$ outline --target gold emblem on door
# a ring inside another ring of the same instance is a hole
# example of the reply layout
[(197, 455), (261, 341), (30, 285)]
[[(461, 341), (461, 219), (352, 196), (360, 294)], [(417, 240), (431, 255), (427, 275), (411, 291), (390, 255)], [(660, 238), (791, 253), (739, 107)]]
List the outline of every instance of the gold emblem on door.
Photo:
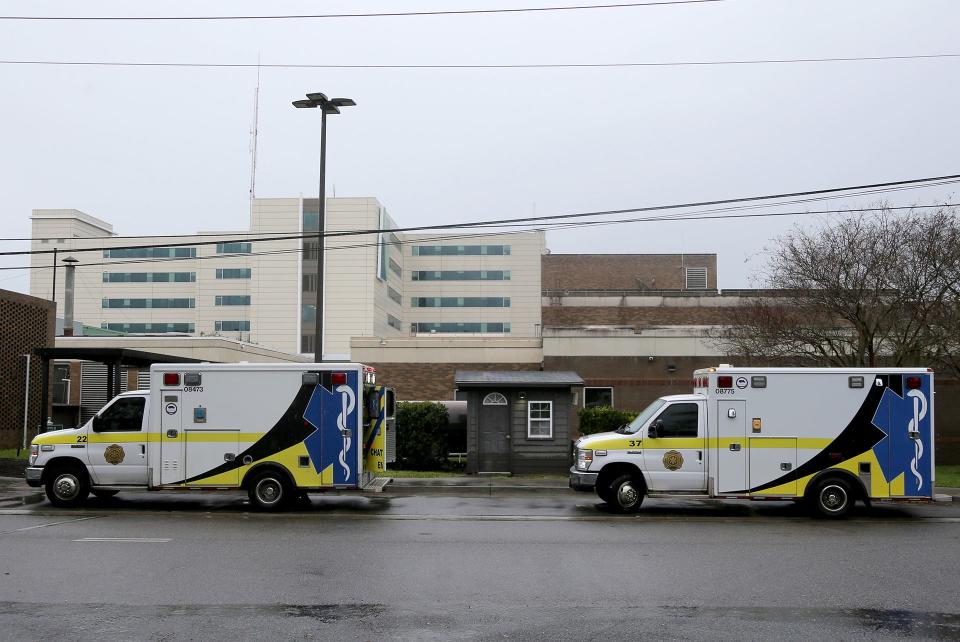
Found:
[(107, 447), (104, 452), (104, 457), (107, 463), (118, 465), (124, 460), (125, 453), (122, 447), (116, 443)]
[(671, 471), (675, 471), (681, 468), (683, 464), (683, 457), (681, 453), (675, 450), (671, 450), (666, 452), (663, 457), (663, 464), (666, 469)]

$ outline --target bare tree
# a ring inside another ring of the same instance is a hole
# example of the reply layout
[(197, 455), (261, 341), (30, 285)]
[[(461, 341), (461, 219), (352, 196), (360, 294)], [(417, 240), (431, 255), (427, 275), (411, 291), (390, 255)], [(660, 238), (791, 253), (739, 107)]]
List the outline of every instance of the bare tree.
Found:
[(713, 335), (728, 353), (755, 360), (759, 357), (785, 363), (799, 362), (838, 366), (923, 365), (956, 363), (950, 366), (960, 372), (957, 344), (960, 260), (960, 228), (957, 209), (946, 206), (931, 210), (917, 208), (898, 213), (886, 208), (876, 215), (857, 215), (818, 229), (798, 228), (778, 239), (762, 277), (765, 291), (735, 313), (733, 323)]

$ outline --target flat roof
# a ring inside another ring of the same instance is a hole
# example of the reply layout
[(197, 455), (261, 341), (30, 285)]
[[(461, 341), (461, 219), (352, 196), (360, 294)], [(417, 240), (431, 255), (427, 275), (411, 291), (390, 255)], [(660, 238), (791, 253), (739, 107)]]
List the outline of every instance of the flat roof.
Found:
[(580, 386), (584, 385), (584, 381), (577, 373), (570, 371), (455, 371), (455, 385), (461, 388), (494, 386), (505, 387), (559, 387)]
[(34, 353), (44, 359), (72, 359), (92, 361), (108, 364), (117, 363), (124, 365), (141, 366), (149, 366), (156, 363), (200, 363), (198, 359), (190, 358), (123, 348), (69, 347), (35, 348)]

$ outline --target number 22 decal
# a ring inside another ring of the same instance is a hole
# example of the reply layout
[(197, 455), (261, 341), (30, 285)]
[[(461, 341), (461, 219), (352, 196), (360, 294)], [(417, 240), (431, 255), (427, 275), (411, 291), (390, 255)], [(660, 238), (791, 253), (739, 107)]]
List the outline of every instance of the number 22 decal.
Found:
[(87, 441), (87, 435), (81, 435), (77, 436), (77, 443), (86, 443)]

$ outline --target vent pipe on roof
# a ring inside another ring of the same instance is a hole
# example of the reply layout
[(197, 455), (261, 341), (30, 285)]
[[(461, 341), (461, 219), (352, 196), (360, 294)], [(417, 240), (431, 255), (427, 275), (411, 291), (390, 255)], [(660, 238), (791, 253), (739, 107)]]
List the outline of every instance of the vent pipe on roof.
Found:
[(62, 260), (65, 264), (65, 300), (64, 311), (63, 336), (69, 337), (73, 337), (74, 302), (75, 274), (76, 264), (78, 260), (70, 256)]

